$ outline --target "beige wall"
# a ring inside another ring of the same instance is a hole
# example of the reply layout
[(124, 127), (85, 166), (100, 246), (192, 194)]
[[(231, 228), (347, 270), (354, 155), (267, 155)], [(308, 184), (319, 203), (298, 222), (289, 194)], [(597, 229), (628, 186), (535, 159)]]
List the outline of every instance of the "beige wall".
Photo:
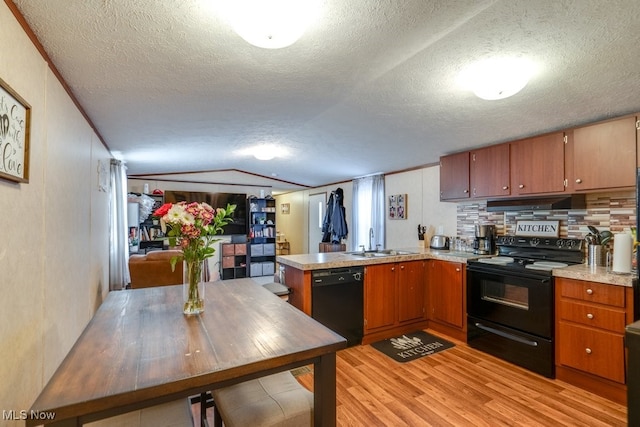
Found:
[(407, 194), (407, 220), (390, 220), (387, 214), (386, 225), (386, 247), (391, 248), (409, 248), (418, 246), (418, 233), (417, 228), (419, 224), (427, 227), (427, 245), (429, 237), (441, 225), (445, 234), (450, 236), (456, 234), (456, 203), (439, 202), (439, 166), (433, 166), (396, 174), (385, 176), (385, 191), (387, 198), (386, 205), (388, 210), (388, 196), (396, 194)]
[[(0, 5), (0, 77), (31, 105), (30, 180), (28, 184), (16, 184), (0, 179), (0, 198), (3, 208), (0, 223), (3, 244), (0, 248), (0, 378), (0, 410), (28, 410), (35, 399), (82, 331), (108, 291), (108, 193), (98, 191), (98, 160), (109, 160), (110, 155), (78, 111), (3, 1)], [(23, 422), (0, 420), (0, 425), (22, 425)]]
[[(386, 219), (386, 248), (414, 248), (418, 246), (417, 225), (422, 224), (430, 228), (432, 234), (435, 229), (441, 225), (447, 235), (456, 235), (456, 204), (439, 202), (439, 166), (432, 166), (411, 171), (393, 174), (385, 176), (385, 195), (400, 194), (407, 194), (408, 205), (407, 220), (394, 220)], [(344, 205), (346, 209), (346, 217), (349, 227), (353, 222), (352, 213), (353, 197), (352, 182), (348, 181), (328, 186), (284, 194), (276, 196), (277, 206), (277, 229), (284, 233), (290, 244), (292, 254), (308, 252), (307, 224), (309, 195), (325, 192), (327, 196), (338, 187), (342, 188), (344, 192)], [(291, 213), (287, 215), (280, 215), (280, 207), (281, 203), (290, 203)], [(344, 241), (347, 245), (347, 250), (351, 250), (349, 237)]]

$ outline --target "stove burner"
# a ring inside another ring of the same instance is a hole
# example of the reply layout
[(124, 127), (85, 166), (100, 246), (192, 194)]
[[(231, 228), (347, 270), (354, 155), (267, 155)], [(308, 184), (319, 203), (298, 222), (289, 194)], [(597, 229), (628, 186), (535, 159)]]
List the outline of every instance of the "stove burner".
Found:
[(498, 265), (506, 265), (514, 262), (514, 258), (510, 257), (505, 257), (498, 256), (494, 257), (488, 258), (483, 258), (479, 259), (479, 262), (484, 263)]
[(565, 263), (553, 262), (538, 261), (531, 264), (525, 265), (525, 268), (536, 270), (548, 271), (552, 271), (553, 269), (562, 268), (568, 267), (569, 265)]

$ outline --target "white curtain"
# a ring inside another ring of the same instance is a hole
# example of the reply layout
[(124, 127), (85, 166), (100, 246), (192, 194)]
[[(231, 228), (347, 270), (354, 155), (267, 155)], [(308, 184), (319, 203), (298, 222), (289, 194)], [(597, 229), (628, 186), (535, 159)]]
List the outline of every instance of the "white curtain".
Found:
[(112, 160), (110, 170), (111, 184), (110, 189), (111, 193), (110, 202), (110, 247), (109, 286), (110, 290), (120, 290), (126, 287), (130, 281), (128, 262), (129, 254), (128, 233), (127, 210), (126, 168), (123, 162), (118, 160)]
[(385, 208), (384, 175), (376, 175), (353, 180), (353, 186), (352, 233), (351, 240), (352, 250), (361, 250), (363, 245), (366, 250), (380, 248), (385, 248)]

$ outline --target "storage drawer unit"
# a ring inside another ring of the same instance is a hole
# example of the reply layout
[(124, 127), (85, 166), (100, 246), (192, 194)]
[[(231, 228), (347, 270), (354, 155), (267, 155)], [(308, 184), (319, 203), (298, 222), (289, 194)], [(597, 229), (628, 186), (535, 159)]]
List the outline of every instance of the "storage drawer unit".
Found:
[(265, 262), (263, 263), (262, 264), (262, 275), (271, 275), (275, 274), (275, 264), (272, 262)]
[(626, 355), (624, 345), (624, 336), (625, 326), (633, 321), (634, 311), (633, 291), (631, 287), (564, 278), (555, 278), (556, 294), (556, 378), (574, 384), (607, 398), (623, 404), (626, 404)]
[(264, 244), (263, 245), (263, 255), (266, 256), (274, 256), (275, 254), (275, 243), (266, 243)]
[(248, 277), (247, 276), (247, 243), (222, 243), (220, 246), (221, 259), (220, 266), (220, 276), (222, 280)]

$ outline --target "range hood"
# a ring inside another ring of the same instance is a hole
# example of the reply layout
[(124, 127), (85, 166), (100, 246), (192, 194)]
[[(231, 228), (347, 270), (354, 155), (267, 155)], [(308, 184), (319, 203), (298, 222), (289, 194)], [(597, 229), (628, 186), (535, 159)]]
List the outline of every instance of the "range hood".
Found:
[(585, 194), (573, 194), (571, 195), (549, 196), (544, 196), (533, 198), (521, 198), (490, 200), (487, 201), (487, 211), (491, 212), (502, 211), (520, 211), (543, 210), (555, 210), (586, 209)]

